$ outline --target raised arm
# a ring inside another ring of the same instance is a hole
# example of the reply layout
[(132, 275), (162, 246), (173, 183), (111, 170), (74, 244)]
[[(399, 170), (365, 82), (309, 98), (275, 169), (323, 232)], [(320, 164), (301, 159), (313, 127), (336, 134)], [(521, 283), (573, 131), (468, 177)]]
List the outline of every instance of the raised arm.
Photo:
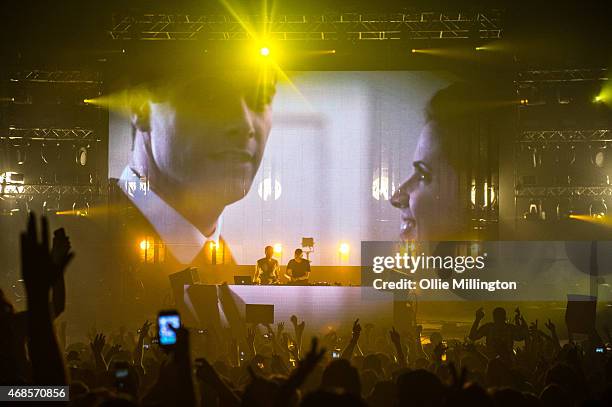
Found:
[(473, 323), (469, 334), (469, 338), (474, 341), (480, 339), (485, 335), (485, 331), (481, 328), (479, 328), (480, 321), (484, 318), (484, 312), (482, 307), (481, 307), (476, 311), (475, 315), (475, 319)]
[(210, 386), (216, 391), (221, 402), (221, 405), (231, 407), (238, 407), (241, 403), (240, 399), (226, 384), (217, 373), (205, 358), (196, 359), (196, 376), (201, 382)]
[(106, 372), (108, 367), (105, 360), (104, 361), (103, 351), (106, 341), (105, 337), (102, 333), (94, 335), (96, 336), (91, 340), (90, 345), (91, 350), (94, 357), (97, 372), (100, 376)]
[(550, 334), (550, 339), (554, 346), (556, 350), (560, 350), (561, 348), (560, 342), (556, 331), (556, 327), (549, 318), (546, 324), (545, 322), (545, 327), (549, 330)]
[(296, 346), (297, 353), (300, 358), (302, 353), (301, 354), (303, 340), (303, 336), (305, 325), (305, 320), (298, 324), (298, 318), (294, 315), (290, 316), (290, 320), (293, 326), (294, 330)]
[(404, 354), (399, 333), (398, 333), (393, 326), (392, 329), (389, 333), (391, 342), (392, 342), (395, 348), (396, 352), (397, 361), (401, 368), (407, 367), (406, 358)]
[(341, 354), (341, 358), (345, 359), (349, 361), (351, 360), (354, 353), (355, 348), (357, 345), (361, 332), (361, 326), (359, 323), (359, 319), (356, 319), (353, 325), (352, 334), (351, 339), (346, 347)]
[[(63, 228), (61, 228), (54, 231), (53, 243), (51, 252), (53, 261), (56, 265), (60, 265), (64, 258), (67, 256), (71, 249), (70, 241)], [(65, 282), (63, 272), (52, 286), (52, 299), (53, 319), (57, 318), (65, 311), (65, 302), (66, 298), (65, 291)]]
[(143, 363), (143, 353), (144, 339), (148, 336), (149, 332), (149, 328), (153, 325), (147, 320), (143, 324), (139, 331), (139, 335), (134, 353), (134, 359), (133, 361), (135, 368), (139, 370), (141, 374), (145, 373)]
[(35, 214), (30, 214), (27, 229), (21, 236), (21, 260), (22, 276), (26, 287), (28, 311), (29, 351), (32, 367), (32, 374), (33, 384), (46, 385), (62, 385), (68, 383), (62, 354), (59, 348), (52, 321), (49, 299), (51, 288), (62, 275), (66, 267), (73, 257), (73, 253), (68, 253), (57, 263), (53, 260), (50, 248), (48, 220), (42, 216), (41, 225), (41, 235), (40, 240), (38, 237)]

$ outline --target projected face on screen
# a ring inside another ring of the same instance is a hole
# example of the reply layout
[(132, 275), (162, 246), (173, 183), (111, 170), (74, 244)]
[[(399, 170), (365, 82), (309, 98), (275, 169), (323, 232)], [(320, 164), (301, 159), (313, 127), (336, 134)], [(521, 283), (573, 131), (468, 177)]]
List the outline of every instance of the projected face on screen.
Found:
[(136, 137), (142, 137), (144, 145), (140, 148), (136, 139), (134, 154), (147, 157), (136, 157), (137, 166), (145, 167), (152, 187), (168, 198), (182, 201), (178, 206), (201, 205), (203, 197), (224, 206), (241, 199), (249, 190), (260, 163), (271, 127), (271, 104), (275, 91), (273, 82), (263, 83), (257, 75), (244, 72), (234, 72), (230, 74), (201, 76), (184, 84), (173, 86), (163, 94), (160, 100), (152, 100), (148, 106), (148, 120), (143, 127), (139, 121), (143, 117), (135, 117), (134, 125), (139, 130)]
[(412, 174), (401, 186), (390, 202), (401, 210), (400, 233), (404, 240), (416, 240), (439, 239), (448, 237), (459, 231), (462, 224), (459, 215), (460, 202), (458, 192), (459, 181), (457, 171), (450, 164), (448, 158), (442, 153), (441, 141), (438, 127), (433, 123), (427, 123), (421, 133), (412, 160), (413, 170)]
[[(261, 257), (263, 246), (278, 244), (286, 249), (273, 255), (282, 263), (286, 263), (305, 236), (314, 236), (318, 250), (309, 258), (317, 265), (360, 264), (360, 241), (396, 239), (400, 214), (389, 203), (390, 196), (410, 177), (417, 141), (425, 124), (423, 109), (434, 93), (449, 83), (449, 79), (438, 73), (414, 71), (368, 72), (290, 71), (277, 85), (265, 85), (253, 74), (237, 78), (232, 74), (184, 84), (163, 97), (152, 98), (149, 104), (149, 128), (141, 126), (131, 150), (129, 130), (140, 124), (132, 118), (131, 124), (118, 114), (110, 120), (109, 172), (111, 177), (123, 179), (127, 159), (136, 172), (145, 167), (153, 191), (208, 238), (217, 230), (231, 252), (232, 260), (239, 264), (252, 264)], [(170, 253), (186, 264), (192, 260), (191, 251), (179, 259), (180, 251), (198, 247), (198, 242), (189, 241), (192, 230), (171, 216), (148, 210), (154, 200), (148, 195), (133, 199), (166, 244)], [(221, 227), (200, 228), (201, 213), (217, 214), (208, 218), (216, 221), (222, 212)], [(341, 244), (353, 249), (339, 257)], [(421, 193), (432, 191), (428, 185)], [(216, 262), (222, 262), (218, 250)], [(428, 150), (423, 143), (419, 151)]]
[(504, 127), (504, 107), (509, 99), (503, 92), (493, 93), (488, 87), (466, 82), (456, 82), (436, 92), (425, 106), (425, 124), (421, 130), (412, 160), (412, 174), (391, 197), (391, 204), (401, 210), (400, 232), (403, 240), (461, 240), (487, 236), (485, 232), (494, 233), (495, 229), (488, 222), (496, 218), (492, 191), (497, 183), (497, 138)]

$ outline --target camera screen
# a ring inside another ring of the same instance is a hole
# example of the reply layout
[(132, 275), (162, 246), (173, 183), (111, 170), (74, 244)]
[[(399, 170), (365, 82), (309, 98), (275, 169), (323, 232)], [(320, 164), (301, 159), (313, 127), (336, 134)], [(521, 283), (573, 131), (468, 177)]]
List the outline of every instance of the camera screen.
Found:
[(161, 315), (158, 317), (159, 333), (159, 340), (161, 345), (172, 345), (176, 343), (176, 336), (175, 332), (168, 327), (169, 323), (173, 328), (178, 328), (180, 325), (180, 319), (179, 315)]

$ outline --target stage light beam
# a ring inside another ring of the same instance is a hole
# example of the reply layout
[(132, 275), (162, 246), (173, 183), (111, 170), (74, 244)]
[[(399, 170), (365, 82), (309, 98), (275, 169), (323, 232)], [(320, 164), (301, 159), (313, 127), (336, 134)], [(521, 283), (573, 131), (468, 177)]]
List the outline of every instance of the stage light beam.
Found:
[(265, 47), (261, 47), (259, 51), (260, 55), (264, 57), (268, 57), (270, 54), (270, 49), (268, 47), (264, 46)]
[(282, 245), (281, 243), (277, 243), (273, 245), (273, 250), (274, 254), (280, 255), (282, 252)]

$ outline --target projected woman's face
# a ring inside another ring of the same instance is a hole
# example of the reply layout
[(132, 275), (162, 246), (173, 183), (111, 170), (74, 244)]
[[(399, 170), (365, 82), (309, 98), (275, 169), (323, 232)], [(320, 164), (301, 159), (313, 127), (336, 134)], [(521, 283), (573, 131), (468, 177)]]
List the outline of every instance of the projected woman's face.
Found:
[(271, 104), (274, 93), (274, 84), (270, 84), (267, 88), (260, 86), (255, 77), (234, 75), (230, 78), (214, 77), (200, 80), (172, 91), (166, 100), (150, 104), (150, 150), (158, 175), (163, 176), (165, 185), (172, 185), (172, 191), (194, 200), (193, 204), (202, 204), (202, 199), (217, 200), (226, 205), (243, 198), (249, 190), (260, 164), (271, 127)]
[(405, 240), (442, 240), (455, 238), (462, 226), (459, 193), (459, 178), (457, 172), (450, 164), (441, 147), (442, 140), (434, 123), (427, 123), (421, 132), (413, 158), (413, 174), (400, 186), (391, 199), (391, 204), (401, 210), (400, 236)]

